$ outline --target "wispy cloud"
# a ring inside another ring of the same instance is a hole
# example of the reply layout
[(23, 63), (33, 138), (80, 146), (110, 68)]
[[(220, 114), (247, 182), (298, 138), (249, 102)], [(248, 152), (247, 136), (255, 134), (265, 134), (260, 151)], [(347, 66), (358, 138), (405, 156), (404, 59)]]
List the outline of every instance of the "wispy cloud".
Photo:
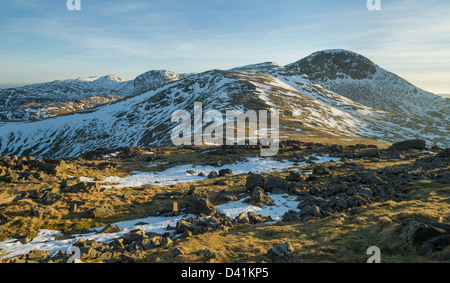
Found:
[[(48, 79), (54, 74), (65, 74), (75, 77), (92, 74), (83, 73), (96, 71), (106, 73), (112, 72), (130, 78), (151, 68), (166, 69), (182, 72), (202, 71), (214, 68), (227, 69), (241, 65), (266, 61), (273, 61), (281, 65), (290, 63), (321, 49), (336, 48), (346, 48), (365, 55), (381, 66), (404, 76), (430, 90), (440, 81), (439, 91), (446, 87), (450, 90), (450, 81), (445, 85), (446, 76), (450, 73), (450, 57), (448, 53), (450, 46), (450, 2), (443, 0), (402, 0), (382, 1), (382, 11), (371, 12), (366, 9), (364, 1), (334, 1), (329, 0), (313, 1), (286, 0), (277, 2), (265, 0), (207, 0), (189, 1), (179, 0), (157, 1), (124, 1), (114, 0), (82, 1), (82, 12), (70, 12), (65, 9), (65, 3), (57, 4), (53, 1), (11, 0), (0, 13), (0, 52), (1, 58), (0, 83), (14, 80), (14, 76)], [(440, 74), (435, 76), (425, 74)]]

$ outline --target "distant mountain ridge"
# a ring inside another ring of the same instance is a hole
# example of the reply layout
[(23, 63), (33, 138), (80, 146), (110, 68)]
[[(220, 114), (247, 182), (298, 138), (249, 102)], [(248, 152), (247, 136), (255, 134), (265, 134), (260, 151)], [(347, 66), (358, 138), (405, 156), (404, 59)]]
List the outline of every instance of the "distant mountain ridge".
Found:
[(6, 121), (31, 120), (50, 118), (76, 111), (87, 109), (122, 99), (126, 97), (152, 90), (166, 84), (186, 76), (181, 75), (165, 70), (159, 71), (149, 71), (139, 76), (134, 80), (125, 80), (114, 75), (87, 77), (80, 77), (76, 79), (61, 80), (45, 83), (34, 84), (16, 88), (0, 89), (0, 120)]
[[(249, 65), (227, 70), (214, 70), (198, 74), (182, 75), (167, 71), (152, 71), (144, 73), (132, 81), (116, 82), (122, 90), (127, 89), (128, 95), (119, 100), (92, 108), (38, 121), (10, 122), (0, 122), (0, 155), (31, 155), (48, 158), (73, 157), (98, 148), (113, 148), (127, 146), (158, 146), (171, 144), (170, 134), (175, 125), (170, 119), (173, 112), (181, 109), (193, 112), (194, 102), (203, 102), (203, 110), (264, 110), (278, 109), (280, 113), (280, 137), (285, 138), (320, 138), (324, 140), (362, 138), (367, 138), (391, 142), (416, 138), (425, 139), (430, 145), (449, 146), (450, 142), (448, 131), (450, 127), (449, 101), (416, 88), (397, 76), (382, 69), (363, 56), (347, 51), (334, 50), (316, 53), (311, 57), (283, 67), (271, 62)], [(360, 95), (355, 91), (360, 88), (364, 93)], [(353, 68), (360, 70), (361, 74), (354, 73)], [(427, 104), (432, 105), (434, 109), (427, 108)], [(394, 107), (388, 103), (395, 103)]]

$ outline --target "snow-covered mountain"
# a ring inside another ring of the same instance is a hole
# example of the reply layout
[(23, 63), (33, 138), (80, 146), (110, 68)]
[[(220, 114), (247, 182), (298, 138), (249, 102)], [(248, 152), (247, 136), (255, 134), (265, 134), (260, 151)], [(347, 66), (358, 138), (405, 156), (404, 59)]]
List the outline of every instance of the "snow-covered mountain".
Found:
[(142, 74), (135, 78), (134, 83), (134, 94), (139, 94), (153, 90), (158, 88), (168, 83), (179, 80), (183, 78), (180, 74), (165, 70), (153, 70)]
[(165, 70), (158, 71), (150, 71), (138, 76), (133, 80), (126, 81), (121, 78), (114, 75), (109, 75), (101, 77), (82, 77), (75, 79), (56, 81), (45, 83), (29, 85), (23, 87), (4, 89), (0, 89), (0, 120), (6, 121), (43, 119), (57, 116), (80, 110), (87, 109), (118, 100), (133, 95), (149, 91), (157, 88), (167, 83), (186, 77), (188, 75), (181, 75)]
[[(428, 117), (424, 118), (421, 123), (414, 123), (414, 117), (427, 116), (425, 105), (420, 102), (418, 107), (412, 107), (409, 103), (409, 112), (399, 112), (387, 107), (373, 107), (330, 89), (318, 83), (322, 70), (307, 69), (311, 73), (305, 74), (303, 68), (297, 68), (295, 63), (285, 67), (268, 62), (226, 70), (214, 70), (198, 74), (182, 75), (164, 71), (150, 71), (133, 80), (133, 95), (98, 107), (38, 121), (0, 122), (0, 154), (32, 155), (45, 158), (71, 157), (99, 148), (112, 148), (126, 146), (156, 146), (170, 143), (171, 131), (177, 125), (171, 122), (171, 115), (176, 110), (187, 110), (193, 112), (195, 102), (203, 102), (203, 111), (214, 109), (223, 113), (227, 110), (266, 110), (278, 109), (280, 113), (280, 138), (301, 138), (312, 137), (323, 140), (344, 139), (358, 137), (365, 137), (393, 142), (405, 139), (420, 138), (427, 140), (429, 145), (435, 144), (448, 146), (450, 142), (448, 132), (450, 128), (448, 107), (448, 100), (444, 100), (447, 104), (439, 105), (443, 119)], [(349, 67), (343, 63), (329, 68), (340, 75), (331, 79), (336, 87), (339, 81), (357, 81), (372, 78), (383, 69), (368, 63), (360, 66), (348, 60)], [(388, 76), (385, 81), (385, 88), (400, 89)], [(378, 95), (373, 88), (366, 96)], [(376, 85), (381, 84), (382, 77), (376, 76)], [(353, 73), (353, 67), (359, 70), (362, 74)], [(425, 99), (435, 99), (431, 96), (424, 95)], [(396, 84), (405, 82), (398, 78)], [(425, 123), (429, 128), (422, 128)]]
[(289, 69), (308, 74), (310, 78), (314, 80), (325, 88), (359, 103), (395, 114), (391, 121), (394, 123), (404, 125), (405, 128), (411, 128), (415, 130), (418, 136), (422, 136), (430, 140), (437, 142), (442, 135), (448, 135), (450, 120), (450, 105), (449, 100), (416, 87), (400, 77), (380, 67), (365, 57), (350, 51), (339, 50), (328, 50), (317, 52), (285, 67)]
[(28, 120), (48, 118), (75, 111), (89, 108), (109, 102), (117, 100), (129, 95), (133, 90), (133, 83), (112, 75), (102, 77), (88, 77), (69, 80), (56, 81), (0, 90), (0, 120)]

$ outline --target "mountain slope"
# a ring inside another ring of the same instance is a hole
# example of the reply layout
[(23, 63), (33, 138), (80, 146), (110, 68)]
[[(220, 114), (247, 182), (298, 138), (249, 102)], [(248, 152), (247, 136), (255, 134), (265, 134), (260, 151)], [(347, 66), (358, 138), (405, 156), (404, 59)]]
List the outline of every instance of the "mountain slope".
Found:
[[(448, 113), (442, 112), (446, 119), (436, 120), (428, 118), (417, 124), (415, 120), (426, 107), (411, 107), (409, 112), (402, 112), (371, 107), (328, 89), (315, 80), (320, 79), (321, 70), (307, 75), (299, 71), (292, 64), (284, 67), (268, 62), (259, 64), (245, 66), (225, 71), (215, 70), (186, 76), (164, 71), (155, 71), (147, 72), (134, 81), (133, 89), (138, 93), (114, 102), (97, 107), (39, 121), (11, 122), (0, 122), (0, 155), (31, 155), (44, 158), (73, 157), (98, 148), (111, 148), (129, 146), (151, 147), (170, 144), (171, 131), (177, 124), (171, 122), (171, 115), (176, 110), (188, 110), (193, 117), (194, 102), (203, 102), (203, 112), (210, 110), (218, 110), (225, 115), (225, 110), (271, 110), (276, 109), (280, 111), (280, 138), (285, 139), (312, 139), (324, 141), (355, 140), (362, 138), (392, 142), (406, 139), (419, 138), (427, 140), (430, 146), (434, 144), (448, 146), (450, 142), (448, 134)], [(362, 75), (346, 74), (336, 66), (331, 69), (341, 77), (335, 76), (334, 82), (342, 81), (346, 75), (346, 80), (363, 80), (365, 75), (374, 78), (378, 71), (377, 67), (372, 71), (371, 65), (367, 63), (370, 68), (361, 68)], [(385, 80), (385, 88), (395, 89), (390, 80)], [(374, 90), (369, 95), (377, 95)], [(144, 91), (151, 85), (150, 91)], [(396, 101), (395, 97), (389, 101)]]
[(396, 75), (378, 66), (364, 56), (345, 50), (325, 50), (313, 54), (292, 64), (287, 65), (286, 68), (308, 74), (310, 78), (316, 81), (325, 88), (362, 104), (393, 113), (396, 117), (392, 119), (392, 123), (402, 124), (406, 127), (415, 129), (419, 136), (423, 136), (427, 139), (438, 143), (441, 136), (445, 135), (450, 128), (450, 104), (449, 100), (425, 91), (418, 88)]
[(0, 90), (0, 120), (6, 121), (31, 120), (50, 118), (80, 110), (87, 109), (122, 99), (122, 98), (146, 92), (160, 87), (173, 81), (181, 79), (188, 75), (181, 75), (165, 70), (160, 70), (156, 71), (150, 71), (140, 75), (133, 80), (126, 81), (116, 76), (111, 75), (100, 77), (82, 77), (72, 80), (55, 81), (47, 83), (29, 85), (22, 87)]
[(101, 77), (80, 78), (73, 80), (55, 81), (47, 83), (28, 85), (23, 87), (0, 90), (0, 120), (25, 120), (42, 119), (92, 107), (109, 102), (117, 100), (129, 95), (133, 89), (132, 82), (123, 80), (113, 75)]

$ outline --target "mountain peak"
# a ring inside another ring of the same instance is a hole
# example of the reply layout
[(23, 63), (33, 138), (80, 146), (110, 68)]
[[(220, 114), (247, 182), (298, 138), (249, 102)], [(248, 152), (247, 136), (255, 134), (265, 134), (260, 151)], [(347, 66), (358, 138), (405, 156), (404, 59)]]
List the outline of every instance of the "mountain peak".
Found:
[(137, 94), (143, 93), (157, 88), (165, 84), (177, 81), (183, 78), (180, 74), (166, 70), (151, 70), (140, 75), (135, 78), (134, 83), (134, 93)]
[(369, 78), (377, 72), (377, 66), (367, 58), (354, 52), (342, 49), (330, 49), (328, 50), (318, 51), (292, 64), (286, 65), (286, 68), (305, 73), (314, 79), (329, 79), (333, 80), (338, 78), (345, 79), (343, 78), (360, 79)]

